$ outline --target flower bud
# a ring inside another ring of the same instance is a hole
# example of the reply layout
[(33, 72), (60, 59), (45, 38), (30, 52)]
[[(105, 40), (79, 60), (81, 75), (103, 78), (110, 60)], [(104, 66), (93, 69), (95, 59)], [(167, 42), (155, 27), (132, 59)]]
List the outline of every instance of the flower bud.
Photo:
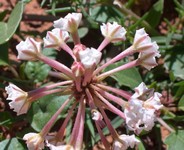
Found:
[(91, 111), (92, 115), (92, 119), (98, 121), (100, 121), (104, 118), (103, 117), (99, 111), (95, 109), (94, 109)]
[(79, 56), (79, 52), (82, 51), (84, 51), (86, 48), (86, 46), (82, 44), (76, 44), (74, 47), (73, 52), (77, 59), (78, 60), (80, 60)]
[(82, 76), (84, 74), (85, 70), (83, 66), (80, 62), (74, 62), (71, 68), (73, 73), (74, 73), (76, 77)]

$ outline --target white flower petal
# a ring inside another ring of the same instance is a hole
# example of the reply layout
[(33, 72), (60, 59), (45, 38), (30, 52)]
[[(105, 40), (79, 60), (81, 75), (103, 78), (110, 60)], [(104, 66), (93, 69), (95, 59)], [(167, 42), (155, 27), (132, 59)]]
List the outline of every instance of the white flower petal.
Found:
[(137, 145), (141, 142), (139, 140), (135, 138), (135, 135), (129, 135), (131, 136), (127, 135), (123, 134), (124, 135), (120, 135), (119, 138), (124, 142), (122, 143), (118, 142), (120, 141), (115, 141), (113, 145), (113, 150), (125, 150), (129, 147), (134, 148), (136, 144)]
[(35, 133), (29, 133), (25, 135), (24, 134), (23, 140), (26, 140), (26, 143), (29, 150), (40, 150), (44, 149), (44, 139), (39, 135), (41, 134)]
[(70, 32), (76, 31), (79, 25), (82, 18), (82, 14), (80, 13), (71, 13), (67, 14), (64, 18), (57, 19), (59, 20), (54, 21), (54, 27), (57, 28), (61, 28), (59, 29), (64, 30)]
[(144, 106), (145, 105), (149, 107), (154, 108), (156, 110), (158, 110), (162, 108), (163, 106), (160, 101), (160, 99), (162, 96), (160, 93), (156, 92), (155, 92), (153, 96), (148, 99), (148, 100), (144, 102)]
[(100, 27), (101, 31), (103, 36), (107, 38), (112, 42), (114, 43), (115, 42), (122, 41), (126, 39), (125, 35), (126, 33), (126, 32), (125, 28), (120, 26), (117, 22), (112, 22), (114, 23), (109, 23), (105, 24), (103, 23)]
[(53, 29), (52, 31), (48, 31), (46, 37), (42, 40), (44, 40), (44, 47), (59, 47), (69, 39), (69, 35), (67, 31), (62, 31), (61, 29), (57, 28)]
[(80, 59), (82, 64), (83, 64), (85, 68), (91, 68), (94, 64), (97, 65), (100, 61), (102, 53), (97, 50), (93, 48), (87, 48), (83, 51), (80, 51), (79, 54)]
[(21, 115), (22, 114), (27, 113), (28, 110), (31, 104), (28, 100), (27, 102), (27, 96), (28, 96), (27, 92), (25, 92), (13, 84), (11, 83), (10, 82), (9, 87), (8, 85), (5, 89), (8, 95), (7, 100), (11, 100), (11, 102), (9, 104), (11, 109), (14, 109), (15, 112), (17, 112), (17, 115)]
[(160, 104), (160, 100), (161, 94), (157, 92), (156, 91), (155, 93), (153, 89), (148, 89), (144, 83), (142, 82), (139, 86), (135, 88), (135, 95), (134, 93), (128, 102), (129, 105), (124, 109), (124, 113), (126, 118), (126, 123), (129, 129), (133, 131), (138, 134), (141, 133), (142, 130), (144, 130), (148, 131), (152, 129), (154, 125), (155, 119), (156, 118), (155, 111), (161, 108), (162, 106), (161, 102)]
[(149, 70), (156, 66), (157, 65), (155, 57), (160, 57), (159, 51), (158, 50), (159, 48), (156, 42), (152, 42), (151, 39), (145, 31), (143, 27), (142, 29), (137, 30), (135, 35), (133, 44), (134, 48), (140, 52), (139, 57), (140, 65), (141, 65), (147, 69)]
[(98, 121), (102, 120), (103, 118), (103, 117), (100, 112), (96, 110), (92, 110), (92, 119)]
[(26, 40), (25, 41), (21, 41), (16, 47), (17, 51), (18, 51), (18, 55), (17, 58), (23, 60), (36, 60), (36, 56), (40, 53), (41, 49), (41, 42), (36, 42), (34, 39), (30, 38), (26, 38)]

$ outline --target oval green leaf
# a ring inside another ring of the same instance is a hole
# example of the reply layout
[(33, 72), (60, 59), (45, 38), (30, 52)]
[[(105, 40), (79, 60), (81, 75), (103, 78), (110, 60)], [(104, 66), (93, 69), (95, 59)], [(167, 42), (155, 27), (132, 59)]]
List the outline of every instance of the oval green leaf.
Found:
[(17, 3), (11, 14), (7, 23), (1, 22), (0, 23), (0, 33), (1, 31), (0, 38), (0, 44), (2, 44), (8, 41), (12, 36), (15, 32), (21, 20), (23, 12), (24, 7), (24, 3), (21, 1)]
[(165, 143), (166, 145), (167, 143), (167, 150), (182, 150), (184, 147), (184, 130), (178, 130), (177, 132), (173, 133), (172, 133), (166, 138)]

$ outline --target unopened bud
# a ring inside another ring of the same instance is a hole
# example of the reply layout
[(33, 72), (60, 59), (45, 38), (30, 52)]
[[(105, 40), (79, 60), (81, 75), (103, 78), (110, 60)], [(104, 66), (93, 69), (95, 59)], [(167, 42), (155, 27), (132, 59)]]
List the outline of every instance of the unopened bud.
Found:
[(74, 62), (71, 68), (73, 73), (74, 73), (76, 77), (78, 77), (83, 75), (85, 70), (81, 62)]
[(82, 44), (78, 44), (74, 46), (73, 52), (77, 59), (78, 61), (79, 59), (79, 53), (80, 51), (84, 51), (86, 48), (86, 46)]
[(99, 111), (95, 109), (94, 109), (91, 111), (92, 115), (92, 119), (98, 121), (100, 121), (104, 118), (103, 117)]

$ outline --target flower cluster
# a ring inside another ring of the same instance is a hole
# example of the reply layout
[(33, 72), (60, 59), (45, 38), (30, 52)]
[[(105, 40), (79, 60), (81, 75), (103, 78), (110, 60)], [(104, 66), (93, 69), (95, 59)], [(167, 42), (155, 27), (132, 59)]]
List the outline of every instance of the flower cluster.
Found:
[(160, 109), (162, 107), (162, 103), (161, 105), (160, 100), (161, 94), (157, 92), (154, 92), (153, 89), (148, 89), (143, 82), (136, 88), (135, 89), (135, 94), (132, 95), (128, 103), (128, 106), (125, 108), (124, 112), (126, 117), (126, 123), (129, 129), (134, 131), (135, 133), (140, 134), (142, 130), (146, 130), (147, 131), (151, 130), (154, 125), (154, 122), (156, 118), (155, 111)]
[[(78, 35), (78, 28), (83, 15), (79, 13), (72, 13), (54, 22), (54, 28), (52, 31), (48, 31), (46, 36), (43, 40), (45, 48), (49, 47), (66, 51), (74, 61), (70, 68), (57, 61), (47, 57), (42, 54), (41, 43), (36, 41), (32, 38), (28, 38), (17, 45), (18, 59), (25, 60), (39, 60), (49, 65), (55, 70), (55, 74), (57, 74), (64, 79), (53, 84), (47, 85), (31, 91), (25, 92), (13, 84), (11, 83), (6, 88), (8, 96), (7, 100), (12, 100), (9, 104), (12, 109), (19, 115), (27, 113), (32, 103), (42, 97), (50, 94), (57, 93), (63, 94), (66, 90), (69, 96), (56, 112), (45, 125), (39, 133), (28, 133), (23, 138), (26, 142), (29, 150), (35, 150), (42, 149), (46, 146), (53, 150), (63, 150), (67, 149), (74, 150), (81, 150), (83, 147), (83, 138), (86, 106), (91, 110), (91, 118), (92, 118), (106, 150), (112, 149), (117, 150), (124, 150), (129, 147), (133, 148), (135, 145), (139, 144), (139, 140), (135, 138), (135, 135), (119, 135), (113, 127), (106, 113), (107, 110), (121, 117), (126, 123), (128, 128), (138, 135), (143, 130), (150, 131), (154, 125), (156, 115), (154, 113), (162, 107), (160, 100), (161, 94), (156, 92), (152, 89), (148, 89), (144, 83), (142, 83), (135, 89), (135, 93), (131, 94), (123, 90), (112, 87), (105, 84), (103, 82), (106, 77), (110, 76), (119, 71), (140, 65), (149, 70), (157, 65), (156, 58), (160, 56), (156, 42), (152, 42), (150, 38), (143, 28), (136, 31), (133, 44), (125, 50), (107, 62), (99, 66), (102, 54), (101, 52), (108, 44), (126, 40), (126, 30), (116, 22), (104, 24), (100, 27), (104, 39), (98, 48), (88, 47), (82, 44)], [(52, 126), (53, 126), (59, 115), (70, 102), (71, 106), (69, 108), (68, 113), (57, 133), (52, 136), (48, 135)], [(138, 57), (136, 59), (129, 62), (109, 71), (103, 72), (104, 68), (134, 53), (138, 53)], [(76, 117), (68, 143), (64, 140), (66, 127), (74, 112), (76, 112)], [(107, 127), (114, 140), (114, 144), (112, 145), (107, 141), (102, 131), (105, 126)], [(70, 36), (72, 37), (74, 44), (74, 48), (71, 49), (66, 43)], [(116, 107), (118, 105), (121, 107)]]

